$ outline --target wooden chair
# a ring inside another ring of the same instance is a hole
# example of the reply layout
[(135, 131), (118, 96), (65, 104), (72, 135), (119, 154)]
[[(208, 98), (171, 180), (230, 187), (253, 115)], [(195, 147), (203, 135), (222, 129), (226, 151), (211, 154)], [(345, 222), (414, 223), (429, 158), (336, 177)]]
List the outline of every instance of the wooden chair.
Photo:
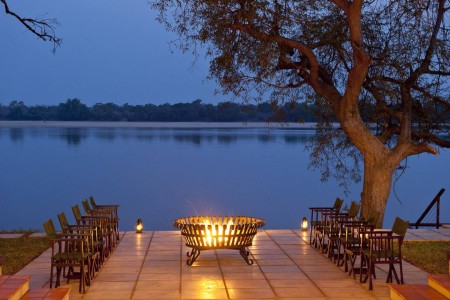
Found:
[(62, 214), (58, 214), (58, 218), (63, 233), (78, 234), (86, 234), (89, 239), (90, 245), (90, 249), (89, 249), (91, 260), (92, 260), (90, 265), (92, 269), (91, 271), (90, 269), (91, 279), (95, 278), (95, 272), (98, 272), (105, 259), (104, 254), (104, 243), (99, 234), (100, 227), (96, 226), (79, 224), (73, 225), (69, 224), (66, 216), (64, 212), (60, 213)]
[(105, 257), (109, 256), (115, 245), (113, 242), (115, 235), (112, 228), (110, 219), (111, 215), (108, 211), (98, 212), (94, 215), (88, 216), (83, 216), (80, 209), (78, 205), (72, 206), (72, 211), (76, 221), (80, 225), (85, 225), (94, 226), (98, 228), (98, 233), (99, 237), (103, 242), (103, 249), (102, 256)]
[(69, 283), (70, 279), (79, 279), (79, 293), (86, 293), (86, 285), (90, 285), (92, 276), (89, 271), (93, 269), (90, 267), (91, 261), (89, 250), (90, 249), (88, 237), (84, 234), (77, 234), (63, 233), (60, 238), (55, 240), (52, 246), (52, 256), (57, 272), (57, 279), (55, 287), (60, 286), (60, 279), (63, 269), (68, 268), (67, 279), (67, 283)]
[(90, 203), (92, 207), (92, 209), (89, 206), (89, 202), (88, 204), (86, 199), (86, 205), (88, 208), (88, 210), (106, 210), (111, 214), (111, 227), (112, 225), (114, 230), (115, 236), (115, 242), (118, 243), (120, 239), (119, 222), (119, 218), (118, 211), (119, 205), (114, 204), (98, 205), (95, 201), (94, 197), (91, 195), (89, 198)]
[[(48, 219), (43, 225), (50, 242), (51, 252), (50, 288), (53, 288), (54, 270), (56, 268), (56, 275), (55, 288), (61, 285), (61, 275), (67, 277), (67, 282), (68, 284), (70, 279), (80, 279), (79, 291), (85, 294), (86, 285), (89, 285), (91, 280), (90, 268), (90, 264), (92, 260), (90, 257), (88, 235), (84, 234), (73, 234), (65, 232), (61, 233), (57, 233), (52, 219)], [(64, 274), (66, 267), (68, 271), (66, 275)], [(75, 268), (79, 268), (79, 271), (75, 271)]]
[(328, 257), (333, 259), (335, 261), (340, 259), (336, 255), (335, 251), (339, 245), (339, 222), (347, 221), (356, 219), (361, 205), (352, 200), (349, 210), (345, 213), (340, 213), (337, 211), (332, 210), (328, 211), (322, 211), (321, 214), (322, 217), (320, 225), (316, 226), (314, 239), (318, 245), (315, 247), (322, 250), (322, 252), (326, 252)]
[(56, 239), (59, 238), (56, 229), (52, 220), (53, 219), (50, 219), (42, 224), (45, 230), (47, 238), (49, 239), (50, 247), (52, 247), (51, 262), (50, 283), (50, 287), (51, 289), (53, 285), (54, 273), (54, 269), (56, 266), (56, 258), (54, 255), (54, 244)]
[(109, 219), (108, 225), (114, 233), (113, 240), (113, 245), (115, 245), (118, 241), (119, 234), (118, 233), (118, 218), (116, 218), (116, 211), (114, 207), (112, 206), (99, 206), (91, 208), (87, 199), (86, 199), (82, 201), (82, 204), (85, 212), (87, 216), (103, 216)]
[[(367, 248), (367, 244), (365, 240), (361, 238), (361, 233), (371, 231), (374, 229), (374, 225), (368, 223), (364, 221), (346, 221), (341, 224), (341, 231), (339, 239), (340, 246), (339, 248), (339, 252), (342, 247), (343, 253), (343, 259), (341, 263), (338, 259), (338, 266), (344, 265), (344, 271), (348, 272), (349, 276), (353, 275), (355, 277), (360, 273), (361, 269), (355, 267), (356, 260), (361, 254), (361, 248)], [(339, 254), (339, 258), (341, 257)]]
[[(310, 244), (314, 244), (317, 249), (321, 243), (316, 239), (316, 230), (320, 231), (325, 224), (325, 220), (322, 214), (327, 213), (333, 212), (338, 213), (341, 209), (343, 202), (339, 197), (337, 197), (332, 207), (309, 207), (311, 213), (310, 218)], [(314, 239), (312, 238), (314, 234)]]
[[(375, 264), (388, 264), (389, 266), (386, 282), (392, 282), (394, 277), (398, 284), (403, 284), (404, 282), (403, 278), (402, 257), (401, 249), (403, 240), (407, 230), (409, 222), (397, 217), (393, 225), (392, 230), (376, 230), (365, 233), (368, 243), (368, 249), (362, 249), (361, 261), (361, 265), (366, 264), (367, 266), (367, 272), (365, 278), (361, 279), (363, 283), (369, 280), (369, 290), (373, 290), (372, 277), (376, 279), (375, 268)], [(395, 266), (397, 263), (399, 266), (400, 279), (398, 276)]]
[(326, 249), (327, 257), (335, 262), (339, 265), (339, 261), (341, 257), (341, 253), (340, 249), (341, 245), (340, 241), (340, 235), (342, 232), (342, 228), (343, 224), (349, 220), (349, 216), (346, 214), (336, 214), (332, 213), (329, 217), (329, 227), (327, 226), (324, 227), (324, 236), (323, 240), (327, 239), (326, 245), (327, 245)]

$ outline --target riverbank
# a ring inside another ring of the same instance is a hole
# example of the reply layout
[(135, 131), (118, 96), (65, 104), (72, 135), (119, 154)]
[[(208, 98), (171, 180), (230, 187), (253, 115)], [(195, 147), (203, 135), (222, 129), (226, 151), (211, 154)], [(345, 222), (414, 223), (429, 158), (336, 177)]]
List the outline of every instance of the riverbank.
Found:
[(0, 121), (0, 127), (9, 128), (156, 128), (206, 128), (227, 128), (231, 129), (246, 128), (273, 128), (296, 129), (316, 129), (316, 123), (285, 123), (251, 122), (168, 122), (104, 122), (82, 121)]

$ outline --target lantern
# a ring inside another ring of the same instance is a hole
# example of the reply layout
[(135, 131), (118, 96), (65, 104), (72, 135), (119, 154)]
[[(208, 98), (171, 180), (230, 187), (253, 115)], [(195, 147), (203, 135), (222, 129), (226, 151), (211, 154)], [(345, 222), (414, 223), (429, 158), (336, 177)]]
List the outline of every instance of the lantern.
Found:
[(139, 218), (136, 223), (136, 233), (142, 233), (143, 231), (143, 224), (141, 219)]
[(307, 231), (308, 229), (308, 221), (306, 217), (303, 217), (301, 224), (301, 230), (303, 231)]

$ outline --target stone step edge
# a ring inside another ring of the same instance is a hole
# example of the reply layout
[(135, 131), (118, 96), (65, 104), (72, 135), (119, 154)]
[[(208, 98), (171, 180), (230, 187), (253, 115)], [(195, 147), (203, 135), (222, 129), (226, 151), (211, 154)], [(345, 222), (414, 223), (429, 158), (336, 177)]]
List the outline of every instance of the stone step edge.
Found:
[(425, 284), (390, 284), (390, 299), (393, 300), (448, 300), (448, 298), (435, 290), (431, 287)]
[(19, 300), (29, 291), (30, 287), (29, 283), (31, 276), (25, 275), (10, 275), (6, 276), (0, 276), (0, 298), (4, 298), (10, 300)]
[(450, 274), (429, 274), (428, 277), (428, 285), (443, 295), (450, 299)]
[(47, 299), (56, 300), (69, 300), (70, 298), (70, 293), (71, 289), (69, 288), (63, 287), (61, 287), (57, 288), (49, 289), (51, 288), (31, 289), (29, 292), (20, 299), (22, 300), (43, 300)]

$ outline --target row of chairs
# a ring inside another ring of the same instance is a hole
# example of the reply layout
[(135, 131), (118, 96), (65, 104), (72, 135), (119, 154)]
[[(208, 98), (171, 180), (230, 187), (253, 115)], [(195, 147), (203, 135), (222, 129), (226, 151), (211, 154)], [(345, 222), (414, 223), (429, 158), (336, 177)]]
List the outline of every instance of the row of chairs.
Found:
[(51, 257), (50, 288), (53, 288), (54, 272), (56, 269), (56, 275), (55, 288), (61, 285), (61, 276), (67, 278), (67, 283), (72, 279), (79, 279), (79, 293), (85, 293), (87, 284), (89, 286), (94, 279), (96, 272), (98, 272), (119, 241), (120, 236), (119, 231), (119, 226), (118, 205), (97, 205), (93, 197), (89, 197), (90, 205), (87, 199), (83, 200), (82, 204), (86, 215), (82, 215), (81, 211), (78, 204), (72, 206), (72, 211), (77, 224), (69, 224), (66, 216), (64, 212), (57, 215), (61, 229), (60, 233), (57, 231), (52, 219), (50, 219), (43, 224), (52, 249)]
[[(333, 207), (311, 207), (310, 228), (310, 244), (323, 253), (330, 259), (334, 261), (339, 267), (344, 266), (344, 271), (355, 278), (358, 273), (360, 282), (365, 282), (369, 281), (369, 290), (373, 290), (373, 284), (372, 279), (376, 278), (375, 267), (376, 264), (388, 264), (388, 274), (386, 282), (392, 282), (395, 277), (396, 283), (404, 283), (403, 277), (402, 256), (401, 251), (402, 243), (408, 227), (409, 222), (397, 217), (391, 230), (381, 229), (376, 229), (376, 225), (379, 217), (379, 213), (371, 212), (366, 219), (358, 217), (360, 209), (360, 204), (352, 202), (348, 210), (341, 212), (341, 208), (344, 201), (337, 197)], [(398, 275), (395, 265), (399, 265), (399, 273)]]

